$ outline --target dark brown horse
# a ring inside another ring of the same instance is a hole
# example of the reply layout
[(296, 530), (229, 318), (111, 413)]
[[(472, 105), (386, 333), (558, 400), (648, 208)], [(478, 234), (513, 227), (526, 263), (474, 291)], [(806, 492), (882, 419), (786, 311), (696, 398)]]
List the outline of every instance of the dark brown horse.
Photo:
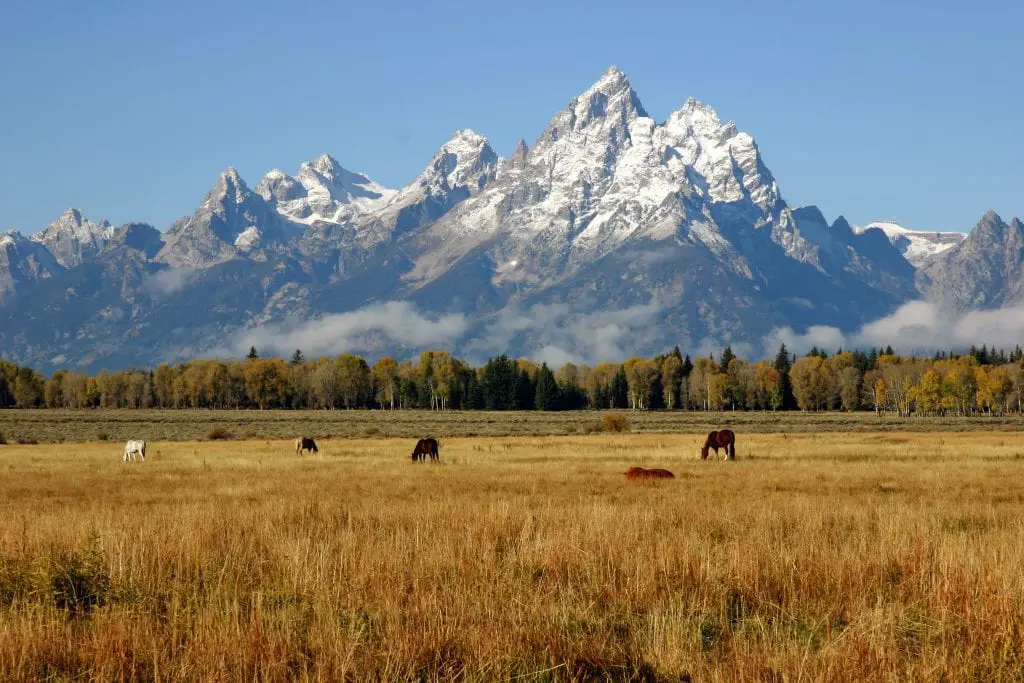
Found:
[(674, 476), (670, 471), (663, 469), (647, 469), (640, 467), (633, 467), (624, 473), (627, 478), (631, 480), (669, 478), (674, 478)]
[(414, 462), (424, 460), (428, 455), (434, 461), (439, 461), (439, 450), (437, 440), (432, 438), (420, 439), (417, 443), (412, 453), (412, 459)]
[(300, 454), (303, 450), (307, 450), (311, 453), (318, 453), (318, 448), (314, 440), (309, 437), (300, 437), (295, 441), (296, 449), (296, 455)]
[(735, 460), (735, 435), (733, 431), (729, 430), (722, 430), (718, 431), (713, 431), (709, 433), (701, 449), (701, 459), (707, 459), (709, 449), (713, 449), (717, 457), (719, 448), (726, 449), (722, 460)]

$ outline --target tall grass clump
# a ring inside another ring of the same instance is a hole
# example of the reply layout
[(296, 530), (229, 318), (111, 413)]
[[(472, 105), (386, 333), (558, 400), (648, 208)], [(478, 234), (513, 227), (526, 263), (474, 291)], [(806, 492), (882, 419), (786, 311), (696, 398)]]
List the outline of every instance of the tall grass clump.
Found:
[(603, 432), (614, 433), (618, 433), (630, 431), (630, 424), (625, 415), (619, 414), (610, 414), (603, 416), (601, 424)]

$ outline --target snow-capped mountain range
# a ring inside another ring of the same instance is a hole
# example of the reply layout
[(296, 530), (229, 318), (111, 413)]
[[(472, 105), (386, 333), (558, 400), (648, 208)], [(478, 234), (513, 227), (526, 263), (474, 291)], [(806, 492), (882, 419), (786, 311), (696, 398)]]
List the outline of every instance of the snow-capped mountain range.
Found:
[[(232, 167), (223, 172), (197, 209), (161, 233), (148, 225), (93, 223), (73, 209), (28, 239), (17, 233), (0, 234), (0, 355), (44, 367), (115, 367), (229, 352), (255, 341), (283, 352), (289, 343), (327, 352), (400, 353), (437, 345), (477, 357), (506, 352), (558, 359), (600, 360), (627, 354), (656, 352), (675, 343), (691, 348), (761, 340), (778, 326), (800, 330), (816, 324), (852, 329), (918, 297), (945, 290), (977, 257), (973, 234), (912, 232), (888, 222), (853, 228), (841, 217), (830, 225), (816, 207), (789, 207), (752, 137), (692, 98), (661, 122), (648, 115), (625, 75), (614, 66), (552, 118), (531, 146), (522, 140), (508, 159), (499, 156), (481, 134), (462, 129), (439, 148), (422, 173), (404, 188), (388, 189), (325, 154), (301, 165), (294, 176), (275, 168), (251, 188)], [(1016, 275), (1012, 254), (987, 269), (986, 287), (1005, 287)], [(986, 216), (987, 240), (1009, 240), (1020, 226)], [(940, 296), (963, 305), (964, 296)]]

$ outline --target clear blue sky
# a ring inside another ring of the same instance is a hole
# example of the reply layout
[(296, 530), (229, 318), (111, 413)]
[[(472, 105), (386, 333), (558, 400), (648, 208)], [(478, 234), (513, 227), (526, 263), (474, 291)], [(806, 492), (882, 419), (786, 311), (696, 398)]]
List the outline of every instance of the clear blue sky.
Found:
[(855, 223), (891, 218), (913, 228), (967, 230), (990, 207), (1006, 217), (1024, 214), (1024, 13), (1019, 2), (820, 2), (464, 2), (118, 2), (4, 2), (0, 11), (0, 227), (33, 232), (73, 205), (95, 219), (149, 221), (161, 229), (196, 207), (220, 170), (233, 164), (252, 186), (273, 166), (293, 173), (300, 163), (326, 150), (347, 167), (395, 187), (411, 181), (453, 131), (468, 126), (489, 137), (498, 153), (509, 155), (520, 136), (532, 142), (552, 115), (614, 63), (626, 72), (646, 109), (660, 121), (692, 94), (754, 136), (790, 204), (818, 204), (829, 218), (842, 214)]

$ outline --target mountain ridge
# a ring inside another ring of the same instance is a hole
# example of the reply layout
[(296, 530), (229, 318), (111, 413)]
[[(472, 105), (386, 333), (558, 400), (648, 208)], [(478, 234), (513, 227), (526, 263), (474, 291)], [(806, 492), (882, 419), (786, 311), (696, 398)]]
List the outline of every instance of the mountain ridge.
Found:
[[(817, 323), (852, 328), (889, 313), (924, 292), (960, 305), (965, 297), (945, 294), (951, 271), (938, 267), (963, 250), (955, 244), (916, 260), (926, 233), (876, 225), (853, 227), (841, 216), (830, 224), (816, 206), (788, 206), (753, 137), (719, 118), (714, 109), (690, 97), (661, 123), (650, 116), (624, 73), (613, 67), (552, 117), (531, 145), (521, 139), (509, 159), (497, 155), (484, 135), (462, 128), (439, 147), (421, 173), (403, 188), (389, 189), (324, 153), (301, 165), (294, 176), (273, 168), (251, 188), (232, 166), (223, 171), (197, 208), (161, 233), (146, 224), (91, 223), (78, 212), (67, 212), (32, 238), (0, 238), (0, 354), (47, 367), (172, 360), (225, 348), (225, 338), (238, 339), (267, 326), (290, 326), (391, 301), (409, 301), (426, 317), (464, 316), (468, 323), (455, 348), (481, 348), (482, 340), (493, 340), (492, 353), (536, 354), (540, 348), (571, 356), (574, 345), (595, 349), (590, 333), (620, 340), (606, 347), (648, 353), (679, 342), (692, 346), (753, 342), (784, 326), (802, 330)], [(375, 352), (407, 352), (433, 343), (421, 333), (396, 333), (393, 326), (365, 337)], [(77, 330), (58, 314), (74, 301)], [(1002, 287), (1015, 276), (985, 279), (983, 287)], [(1013, 233), (988, 226), (992, 243)], [(985, 306), (1007, 297), (973, 297)], [(617, 319), (595, 331), (586, 326)], [(976, 250), (958, 258), (976, 261)], [(999, 272), (1016, 273), (1007, 261)]]

